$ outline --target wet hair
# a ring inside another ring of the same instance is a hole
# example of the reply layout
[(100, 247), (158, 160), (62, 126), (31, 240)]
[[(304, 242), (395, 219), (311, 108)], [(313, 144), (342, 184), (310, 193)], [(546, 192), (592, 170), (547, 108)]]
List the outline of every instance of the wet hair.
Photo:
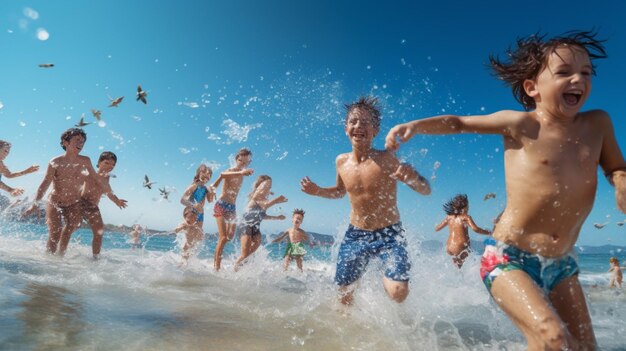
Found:
[(8, 142), (3, 140), (0, 140), (0, 150), (6, 147), (10, 147), (11, 145), (12, 144)]
[(296, 209), (298, 208), (294, 209), (292, 216), (298, 214), (303, 216), (304, 218), (305, 212), (303, 209)]
[(111, 160), (117, 163), (117, 157), (114, 153), (109, 151), (106, 151), (101, 153), (98, 160), (98, 164), (103, 161), (106, 160)]
[(468, 199), (466, 194), (458, 194), (443, 205), (443, 208), (447, 215), (457, 215), (461, 214), (464, 209), (468, 207)]
[[(515, 98), (527, 111), (536, 108), (536, 104), (533, 98), (526, 93), (523, 86), (525, 79), (535, 79), (547, 65), (549, 56), (561, 47), (568, 47), (572, 50), (576, 47), (585, 51), (591, 60), (608, 57), (603, 44), (604, 40), (598, 40), (596, 31), (570, 31), (545, 41), (546, 36), (538, 33), (525, 38), (517, 38), (517, 47), (513, 50), (510, 46), (506, 51), (508, 63), (493, 55), (489, 55), (489, 62), (493, 75), (511, 87)], [(595, 65), (592, 64), (592, 74), (595, 75)]]
[(619, 265), (619, 260), (615, 257), (611, 257), (609, 261), (611, 263), (615, 263), (613, 264)]
[(370, 96), (365, 97), (360, 97), (359, 100), (350, 104), (345, 104), (346, 112), (345, 123), (347, 123), (350, 114), (356, 110), (361, 110), (366, 112), (370, 114), (374, 127), (379, 128), (381, 120), (381, 115), (379, 107), (379, 102), (377, 98)]
[(241, 148), (237, 153), (235, 156), (235, 160), (242, 156), (251, 156), (252, 154), (251, 150), (247, 148)]
[(254, 194), (258, 187), (264, 182), (272, 179), (269, 175), (260, 175), (255, 181), (253, 184), (252, 189), (252, 190), (249, 195), (250, 200), (251, 199), (253, 194)]
[(196, 172), (195, 177), (194, 175), (193, 182), (195, 183), (199, 182), (201, 173), (205, 172), (209, 172), (210, 175), (209, 178), (210, 179), (212, 175), (212, 169), (205, 164), (200, 164), (197, 169)]
[(86, 133), (80, 128), (71, 128), (67, 130), (61, 135), (61, 141), (60, 143), (64, 151), (66, 148), (63, 144), (63, 142), (68, 142), (70, 141), (72, 137), (78, 136), (82, 136), (86, 142), (87, 138)]
[(184, 209), (183, 214), (184, 219), (189, 213), (194, 211), (194, 208), (191, 206), (186, 206)]

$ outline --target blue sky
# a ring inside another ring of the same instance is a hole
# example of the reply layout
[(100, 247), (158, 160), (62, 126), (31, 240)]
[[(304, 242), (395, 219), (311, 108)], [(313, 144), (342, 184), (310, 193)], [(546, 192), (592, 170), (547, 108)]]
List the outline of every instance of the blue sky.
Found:
[[(23, 187), (31, 197), (41, 180), (48, 160), (61, 153), (59, 135), (78, 121), (83, 112), (92, 123), (91, 108), (101, 109), (105, 125), (87, 125), (88, 138), (84, 152), (95, 161), (102, 150), (113, 150), (118, 156), (117, 177), (110, 182), (119, 197), (129, 200), (129, 207), (121, 211), (105, 199), (102, 204), (105, 222), (117, 224), (138, 222), (153, 228), (172, 229), (181, 219), (182, 207), (178, 201), (200, 161), (211, 163), (218, 173), (229, 165), (229, 159), (240, 147), (251, 147), (256, 175), (269, 174), (274, 178), (274, 192), (290, 199), (273, 212), (288, 214), (295, 206), (307, 210), (304, 229), (332, 234), (345, 229), (349, 212), (348, 198), (333, 201), (310, 197), (299, 191), (299, 179), (307, 175), (324, 187), (335, 183), (335, 155), (351, 150), (342, 127), (343, 105), (369, 93), (380, 98), (383, 104), (383, 124), (374, 146), (382, 149), (384, 136), (390, 127), (402, 121), (445, 113), (465, 115), (520, 108), (507, 88), (491, 76), (485, 65), (489, 54), (500, 54), (518, 38), (540, 31), (556, 35), (572, 29), (597, 29), (607, 40), (608, 59), (599, 61), (594, 89), (584, 109), (602, 108), (612, 115), (621, 148), (626, 151), (625, 108), (621, 103), (626, 61), (626, 3), (614, 1), (583, 2), (579, 1), (528, 2), (464, 1), (419, 2), (253, 1), (169, 1), (137, 2), (115, 1), (0, 1), (0, 77), (0, 138), (14, 143), (6, 164), (14, 172), (36, 162), (43, 167), (39, 173), (6, 181), (11, 185)], [(469, 195), (472, 215), (479, 225), (487, 227), (505, 205), (501, 137), (466, 135), (441, 137), (418, 136), (398, 154), (432, 180), (433, 195), (423, 198), (400, 184), (399, 205), (406, 228), (427, 239), (446, 239), (443, 233), (435, 234), (432, 228), (444, 216), (440, 204), (460, 191)], [(579, 244), (626, 244), (626, 228), (614, 224), (626, 218), (616, 209), (612, 188), (601, 179), (594, 208), (583, 229)], [(169, 202), (141, 186), (144, 173), (173, 192)], [(138, 83), (149, 93), (147, 106), (134, 100)], [(289, 222), (267, 221), (263, 229), (271, 232), (289, 227)], [(253, 178), (245, 179), (238, 205), (242, 209)], [(108, 108), (109, 97), (126, 96), (119, 108)], [(216, 231), (209, 207), (205, 230)], [(482, 201), (487, 192), (496, 192), (496, 200)], [(596, 230), (591, 224), (610, 222), (603, 230)], [(40, 63), (55, 63), (51, 69), (38, 68)]]

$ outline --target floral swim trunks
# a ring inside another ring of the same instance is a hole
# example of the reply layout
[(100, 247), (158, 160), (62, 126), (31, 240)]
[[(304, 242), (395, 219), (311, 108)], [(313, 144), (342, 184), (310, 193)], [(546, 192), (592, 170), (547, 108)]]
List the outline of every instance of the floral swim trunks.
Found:
[(225, 220), (231, 221), (236, 218), (236, 205), (233, 203), (229, 203), (218, 199), (214, 206), (214, 217), (221, 217), (223, 216)]
[(403, 234), (404, 230), (400, 222), (371, 232), (349, 225), (339, 249), (338, 259), (335, 278), (335, 284), (342, 286), (346, 286), (351, 284), (358, 280), (364, 273), (371, 257), (378, 256), (383, 262), (385, 269), (385, 276), (390, 279), (396, 281), (409, 281), (409, 271), (411, 266), (406, 249), (406, 239)]
[(481, 260), (480, 275), (486, 287), (490, 291), (494, 280), (500, 275), (505, 272), (515, 270), (521, 270), (528, 274), (544, 291), (548, 292), (565, 279), (577, 275), (579, 270), (575, 254), (571, 252), (561, 257), (552, 258), (530, 253), (496, 240), (490, 238), (485, 240), (485, 251)]

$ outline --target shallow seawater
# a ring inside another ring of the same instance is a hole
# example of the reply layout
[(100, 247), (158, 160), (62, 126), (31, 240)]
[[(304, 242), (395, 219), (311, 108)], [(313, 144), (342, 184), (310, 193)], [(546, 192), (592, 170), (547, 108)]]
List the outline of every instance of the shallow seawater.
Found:
[[(373, 261), (358, 287), (353, 308), (345, 308), (338, 304), (333, 283), (335, 247), (309, 249), (304, 273), (298, 273), (294, 263), (288, 273), (283, 272), (280, 256), (283, 248), (273, 245), (263, 246), (238, 273), (231, 271), (237, 244), (229, 243), (224, 269), (216, 274), (212, 269), (212, 250), (215, 242), (207, 242), (186, 268), (181, 268), (178, 242), (172, 236), (150, 237), (143, 249), (131, 250), (124, 233), (106, 233), (102, 257), (98, 260), (91, 259), (90, 232), (82, 229), (76, 234), (64, 259), (45, 254), (45, 227), (31, 225), (0, 223), (0, 349), (21, 350), (290, 350), (525, 350), (523, 337), (490, 299), (478, 276), (479, 258), (473, 255), (459, 272), (443, 252), (422, 252), (416, 235), (408, 234), (413, 263), (410, 295), (404, 303), (399, 305), (389, 300), (382, 289), (380, 267)], [(626, 295), (620, 290), (607, 290), (608, 276), (600, 270), (585, 272), (585, 255), (581, 255), (582, 281), (587, 295), (599, 344), (602, 350), (623, 350), (626, 344)]]

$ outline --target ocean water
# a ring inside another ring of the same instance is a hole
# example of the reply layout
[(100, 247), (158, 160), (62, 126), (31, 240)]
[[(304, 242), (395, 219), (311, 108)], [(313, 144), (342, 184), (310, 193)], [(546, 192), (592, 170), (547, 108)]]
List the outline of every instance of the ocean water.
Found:
[[(233, 273), (232, 266), (239, 248), (237, 242), (227, 244), (223, 270), (215, 274), (212, 269), (214, 241), (207, 240), (186, 268), (179, 267), (181, 238), (170, 236), (143, 237), (143, 249), (131, 249), (127, 234), (106, 232), (101, 259), (94, 261), (91, 257), (91, 232), (83, 229), (75, 233), (65, 258), (45, 254), (46, 227), (0, 220), (0, 350), (363, 350), (525, 350), (524, 338), (490, 299), (478, 276), (479, 256), (470, 256), (462, 270), (456, 270), (444, 252), (421, 251), (418, 233), (407, 233), (413, 266), (411, 273), (411, 292), (404, 304), (396, 304), (387, 298), (382, 288), (380, 272), (374, 260), (355, 293), (355, 306), (346, 309), (337, 302), (336, 289), (332, 281), (337, 247), (310, 248), (304, 263), (305, 273), (297, 272), (294, 262), (288, 273), (283, 272), (281, 258), (285, 245), (264, 245), (239, 272)], [(608, 289), (608, 255), (583, 255), (579, 256), (582, 272), (580, 278), (586, 293), (598, 342), (602, 350), (626, 350), (626, 296), (623, 290)]]

